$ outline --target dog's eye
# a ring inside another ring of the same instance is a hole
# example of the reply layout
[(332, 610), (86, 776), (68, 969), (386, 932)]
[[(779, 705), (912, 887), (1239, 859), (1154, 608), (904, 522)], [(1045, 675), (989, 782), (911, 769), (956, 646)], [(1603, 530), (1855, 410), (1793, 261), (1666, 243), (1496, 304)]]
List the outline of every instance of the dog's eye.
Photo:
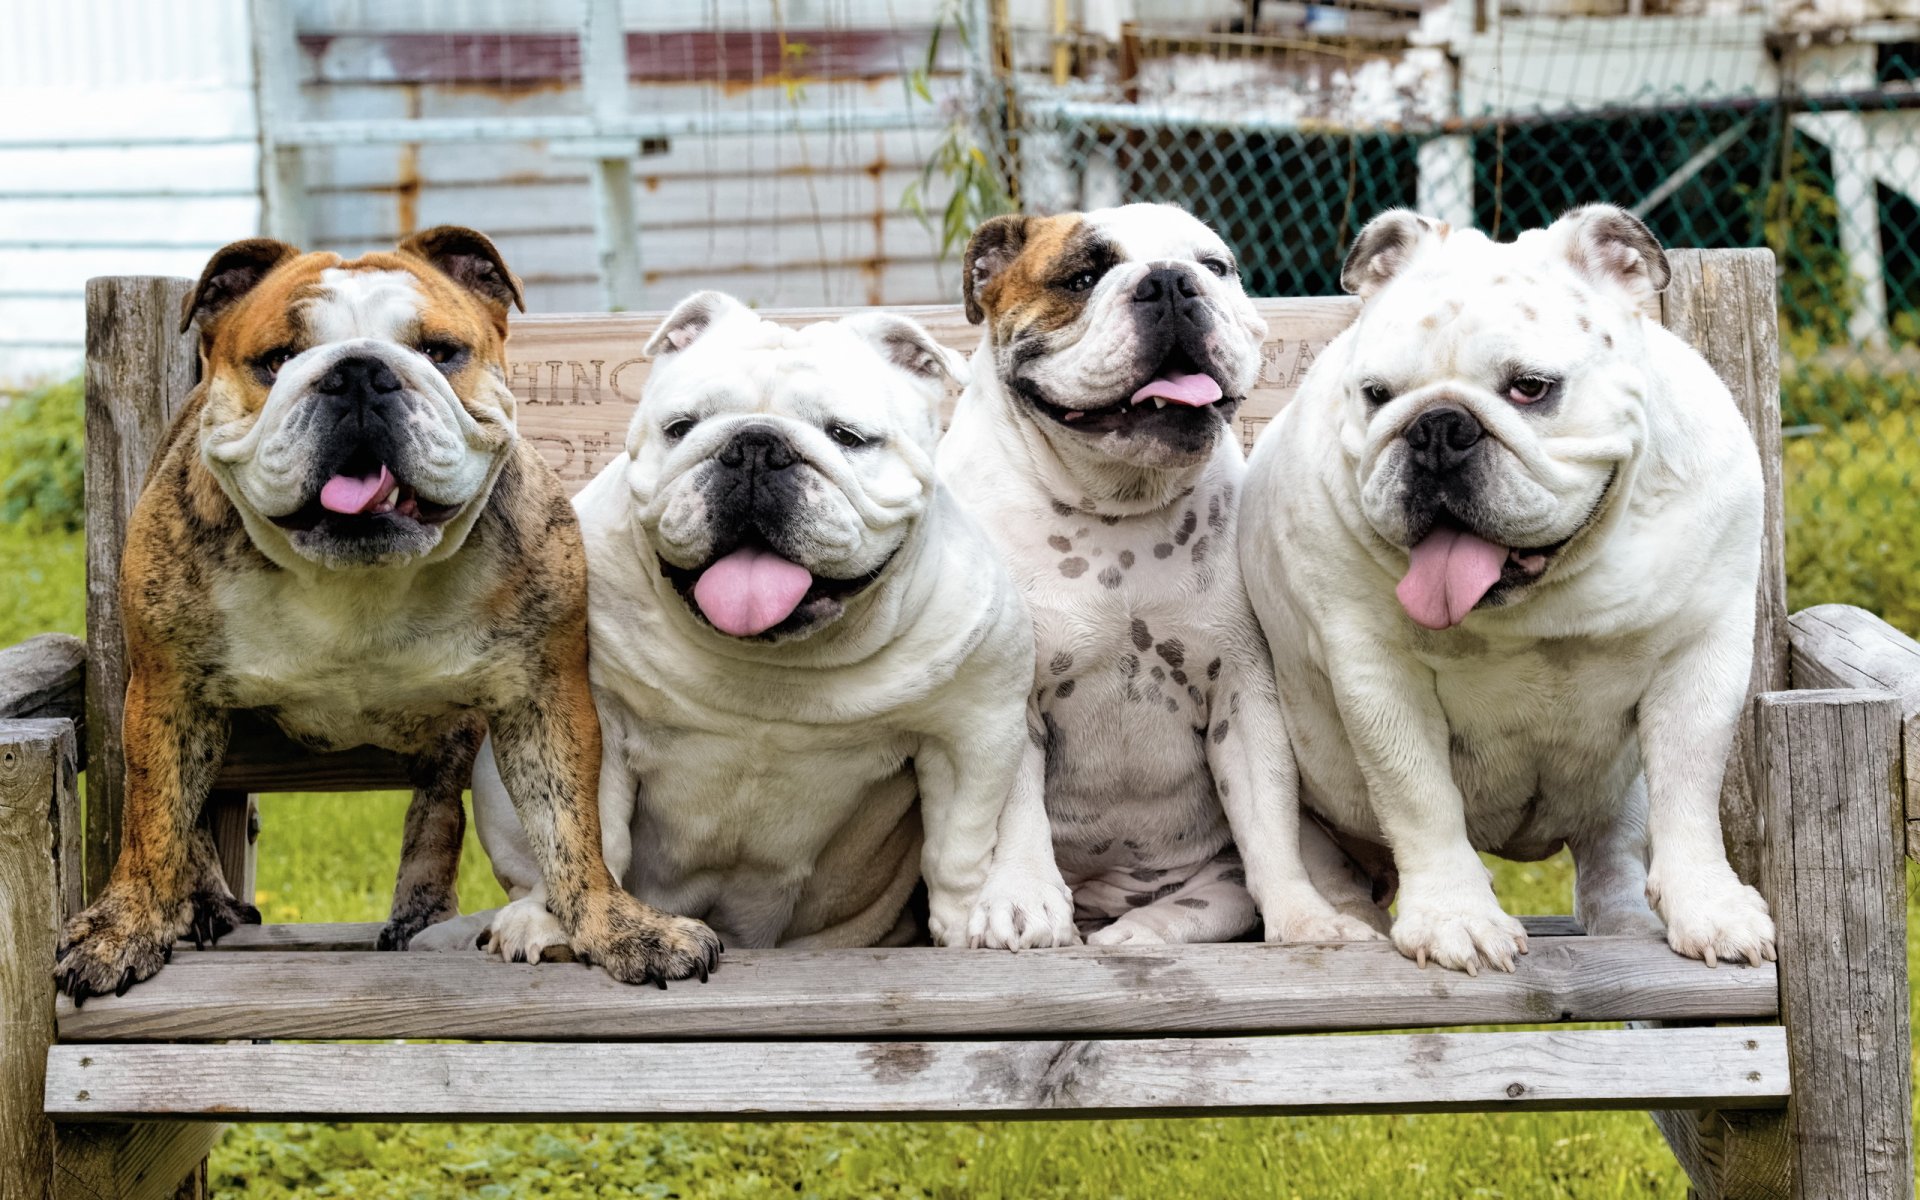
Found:
[(418, 347), (418, 351), (437, 367), (444, 367), (450, 365), (461, 359), (466, 353), (466, 347), (455, 341), (444, 339), (433, 339), (424, 342)]
[(843, 424), (836, 424), (828, 427), (827, 432), (830, 437), (840, 445), (851, 449), (867, 445), (870, 439), (860, 433), (856, 430)]
[(1378, 407), (1388, 403), (1394, 398), (1391, 390), (1383, 384), (1375, 381), (1366, 381), (1361, 386), (1362, 395), (1369, 404)]
[(274, 382), (280, 370), (299, 352), (291, 347), (278, 347), (258, 357), (255, 361), (256, 368), (268, 383)]
[(661, 429), (667, 440), (676, 442), (684, 438), (697, 424), (696, 418), (688, 415), (682, 415), (669, 420)]
[(1555, 381), (1547, 377), (1532, 375), (1516, 377), (1509, 385), (1508, 396), (1513, 403), (1524, 405), (1540, 401), (1552, 390)]
[(1077, 293), (1084, 292), (1090, 289), (1098, 282), (1099, 274), (1090, 269), (1081, 272), (1069, 278), (1063, 285), (1066, 291)]
[(1202, 259), (1202, 264), (1215, 275), (1223, 278), (1235, 273), (1234, 265), (1227, 260), (1215, 258)]

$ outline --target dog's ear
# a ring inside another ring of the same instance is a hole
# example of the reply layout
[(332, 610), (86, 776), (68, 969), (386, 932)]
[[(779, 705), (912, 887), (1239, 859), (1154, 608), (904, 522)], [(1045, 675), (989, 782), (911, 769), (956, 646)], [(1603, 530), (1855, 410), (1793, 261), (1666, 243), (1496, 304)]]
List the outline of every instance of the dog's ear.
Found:
[(843, 324), (874, 347), (883, 358), (920, 381), (964, 388), (969, 381), (970, 375), (965, 358), (957, 352), (940, 344), (924, 327), (912, 319), (890, 313), (862, 313), (842, 319)]
[(1450, 230), (1446, 224), (1405, 209), (1392, 209), (1377, 216), (1364, 227), (1352, 245), (1341, 270), (1340, 283), (1345, 292), (1369, 299), (1402, 272), (1421, 251), (1444, 240)]
[(1656, 295), (1667, 287), (1671, 279), (1671, 269), (1662, 247), (1646, 225), (1630, 212), (1611, 205), (1595, 204), (1570, 211), (1548, 228), (1549, 236), (1557, 238), (1562, 251), (1575, 268), (1590, 280), (1622, 287), (1641, 311), (1651, 312)]
[(1004, 215), (989, 219), (977, 227), (970, 238), (964, 254), (962, 284), (965, 313), (970, 323), (978, 324), (985, 320), (985, 311), (979, 298), (984, 287), (1017, 257), (1024, 246), (1028, 231), (1029, 218), (1018, 215)]
[(714, 290), (697, 292), (676, 306), (644, 345), (642, 351), (649, 358), (684, 350), (716, 324), (736, 315), (753, 316), (752, 311), (730, 295)]
[(507, 267), (501, 255), (489, 238), (475, 230), (458, 226), (438, 226), (413, 235), (398, 245), (398, 251), (425, 260), (493, 309), (503, 330), (509, 306), (525, 312), (524, 298), (520, 282)]
[(196, 285), (183, 302), (178, 332), (185, 333), (197, 318), (201, 323), (203, 331), (281, 263), (300, 254), (295, 247), (273, 239), (257, 238), (234, 242), (217, 251), (208, 262)]

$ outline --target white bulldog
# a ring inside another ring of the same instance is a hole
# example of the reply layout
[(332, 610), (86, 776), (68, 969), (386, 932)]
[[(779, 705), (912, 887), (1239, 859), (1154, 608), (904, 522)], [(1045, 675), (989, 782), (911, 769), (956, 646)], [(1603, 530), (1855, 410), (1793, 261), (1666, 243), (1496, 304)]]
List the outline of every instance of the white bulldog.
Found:
[(1341, 282), (1366, 300), (1358, 320), (1319, 357), (1293, 403), (1256, 444), (1249, 467), (1240, 562), (1276, 660), (1308, 805), (1347, 837), (1390, 847), (1401, 877), (1393, 939), (1405, 955), (1473, 972), (1481, 961), (1510, 970), (1527, 937), (1497, 903), (1475, 849), (1535, 860), (1570, 845), (1577, 872), (1576, 913), (1591, 934), (1658, 932), (1680, 953), (1708, 960), (1772, 958), (1774, 931), (1763, 899), (1734, 876), (1723, 851), (1717, 806), (1722, 774), (1748, 683), (1762, 530), (1762, 479), (1755, 444), (1728, 391), (1704, 360), (1649, 316), (1670, 272), (1662, 249), (1639, 221), (1617, 208), (1593, 205), (1504, 245), (1400, 210), (1378, 217), (1354, 243)]
[[(683, 302), (645, 347), (656, 359), (623, 453), (576, 497), (589, 563), (590, 677), (602, 724), (601, 825), (606, 864), (636, 896), (672, 897), (675, 911), (701, 914), (731, 945), (829, 947), (900, 943), (919, 933), (908, 899), (924, 876), (932, 937), (939, 943), (1033, 947), (1073, 941), (1070, 897), (1048, 855), (1043, 803), (1036, 786), (1040, 749), (1028, 739), (1025, 691), (1033, 654), (1030, 618), (987, 538), (935, 481), (933, 454), (944, 387), (966, 367), (910, 319), (871, 313), (793, 331), (761, 319), (729, 297), (708, 291)], [(511, 897), (482, 940), (503, 957), (535, 961), (567, 940), (547, 911), (527, 840), (484, 753), (474, 783), (477, 829)], [(420, 944), (473, 944), (471, 920)]]
[(1303, 867), (1296, 783), (1268, 655), (1242, 586), (1234, 552), (1236, 502), (1244, 467), (1230, 417), (1257, 375), (1265, 326), (1242, 290), (1231, 252), (1207, 226), (1174, 206), (1134, 205), (1084, 214), (997, 218), (979, 227), (966, 250), (964, 285), (968, 318), (986, 325), (970, 384), (940, 451), (942, 480), (979, 515), (1010, 561), (1037, 622), (1031, 717), (1044, 736), (1044, 791), (1055, 851), (1091, 944), (1211, 941), (1237, 938), (1263, 917), (1268, 940), (1372, 938), (1379, 911), (1317, 827), (1303, 831), (1316, 875), (1348, 912), (1336, 911)]

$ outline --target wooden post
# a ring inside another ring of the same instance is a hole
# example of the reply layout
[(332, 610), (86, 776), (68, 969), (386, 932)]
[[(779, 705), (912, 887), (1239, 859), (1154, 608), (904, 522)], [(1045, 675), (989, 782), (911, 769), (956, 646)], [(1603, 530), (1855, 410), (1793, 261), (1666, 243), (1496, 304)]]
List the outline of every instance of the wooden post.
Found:
[[(86, 726), (88, 802), (80, 861), (88, 899), (104, 886), (121, 845), (125, 776), (121, 729), (127, 680), (120, 598), (120, 560), (126, 528), (156, 450), (198, 378), (197, 333), (179, 333), (180, 313), (193, 281), (175, 277), (107, 277), (88, 280), (86, 295), (88, 329), (86, 366), (87, 614)], [(172, 1123), (164, 1126), (62, 1133), (62, 1175), (70, 1182), (89, 1172), (111, 1180), (128, 1175), (127, 1154), (139, 1156), (138, 1177), (144, 1180), (173, 1172), (164, 1182), (168, 1192), (201, 1160), (217, 1131)], [(223, 871), (236, 894), (250, 901), (254, 879), (251, 828), (254, 798), (243, 792), (214, 792), (203, 813), (220, 846)], [(147, 1194), (132, 1189), (100, 1195)]]
[[(1684, 250), (1668, 254), (1673, 277), (1663, 296), (1663, 324), (1702, 354), (1727, 385), (1754, 433), (1764, 474), (1764, 545), (1757, 603), (1754, 662), (1749, 696), (1788, 688), (1788, 615), (1784, 562), (1776, 279), (1772, 253), (1764, 248), (1708, 251)], [(1753, 722), (1750, 717), (1739, 724), (1723, 784), (1721, 810), (1724, 836), (1731, 864), (1744, 880), (1755, 883), (1759, 876), (1762, 836)]]
[(1792, 1089), (1789, 1111), (1794, 1195), (1830, 1200), (1911, 1200), (1914, 1194), (1909, 993), (1906, 968), (1906, 915), (1899, 798), (1899, 701), (1887, 692), (1801, 691), (1761, 696), (1758, 719), (1766, 836), (1763, 885), (1777, 924), (1783, 1022), (1786, 1026)]
[(44, 1078), (47, 1050), (55, 1038), (52, 965), (62, 922), (62, 864), (76, 861), (65, 842), (78, 836), (77, 747), (69, 720), (0, 720), (0, 1200), (41, 1200), (54, 1194), (55, 1131), (44, 1115)]

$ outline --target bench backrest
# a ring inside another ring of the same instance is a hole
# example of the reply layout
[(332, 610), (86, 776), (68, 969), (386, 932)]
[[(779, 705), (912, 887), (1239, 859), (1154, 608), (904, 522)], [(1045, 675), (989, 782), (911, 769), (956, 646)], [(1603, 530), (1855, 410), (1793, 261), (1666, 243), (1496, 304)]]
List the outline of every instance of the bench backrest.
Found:
[[(87, 439), (89, 664), (87, 678), (89, 793), (86, 870), (89, 893), (103, 880), (118, 850), (122, 778), (119, 728), (125, 681), (117, 585), (124, 526), (167, 421), (191, 389), (197, 370), (193, 337), (173, 332), (188, 279), (143, 277), (94, 279), (88, 286)], [(1673, 282), (1665, 295), (1665, 323), (1700, 349), (1727, 381), (1758, 439), (1768, 476), (1767, 551), (1761, 587), (1754, 681), (1757, 691), (1786, 687), (1786, 611), (1780, 507), (1777, 343), (1772, 255), (1763, 250), (1675, 251)], [(520, 432), (538, 445), (573, 490), (619, 453), (650, 364), (640, 351), (662, 314), (527, 315), (515, 321), (509, 345), (510, 383), (518, 399)], [(251, 790), (341, 790), (406, 786), (397, 760), (377, 750), (313, 756), (263, 729), (236, 734), (213, 809), (231, 815)], [(1266, 299), (1256, 302), (1270, 327), (1259, 383), (1237, 417), (1247, 445), (1291, 397), (1315, 356), (1350, 322), (1359, 306), (1351, 297)], [(1750, 732), (1744, 726), (1730, 768), (1722, 808), (1734, 863), (1748, 879), (1758, 864), (1758, 837)], [(899, 309), (918, 319), (944, 344), (970, 354), (981, 336), (955, 305)], [(245, 820), (214, 823), (230, 863), (244, 853)], [(801, 324), (842, 315), (850, 309), (768, 312), (782, 323)]]

